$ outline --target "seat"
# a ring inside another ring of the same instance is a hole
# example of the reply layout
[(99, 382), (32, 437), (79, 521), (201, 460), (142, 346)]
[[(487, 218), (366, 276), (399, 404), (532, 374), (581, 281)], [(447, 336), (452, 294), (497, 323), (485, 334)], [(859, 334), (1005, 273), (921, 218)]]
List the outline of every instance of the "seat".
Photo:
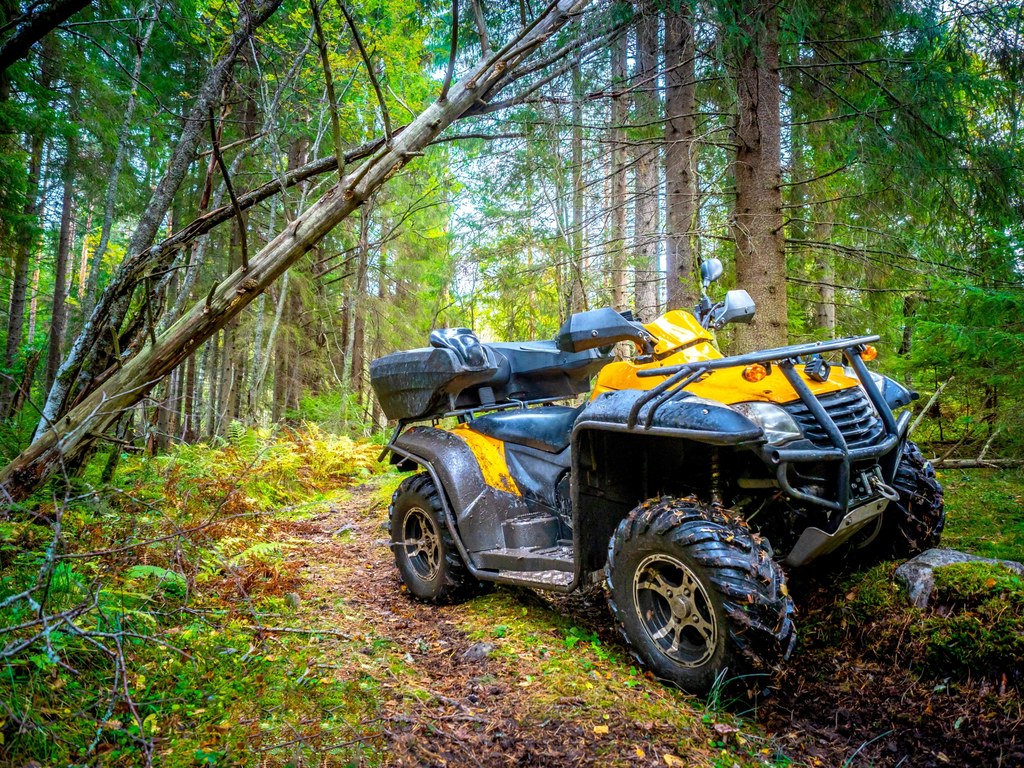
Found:
[(500, 411), (476, 418), (469, 422), (469, 428), (478, 433), (506, 442), (523, 445), (551, 453), (559, 453), (569, 445), (572, 428), (583, 406), (576, 408), (565, 406), (544, 406), (535, 408)]

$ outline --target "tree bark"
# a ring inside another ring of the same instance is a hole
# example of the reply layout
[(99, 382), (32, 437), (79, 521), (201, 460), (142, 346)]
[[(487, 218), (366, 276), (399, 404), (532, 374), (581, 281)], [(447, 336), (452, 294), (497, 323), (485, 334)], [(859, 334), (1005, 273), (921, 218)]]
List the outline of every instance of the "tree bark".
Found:
[(636, 316), (643, 322), (650, 322), (657, 316), (659, 307), (657, 259), (657, 244), (659, 240), (658, 189), (658, 145), (655, 141), (656, 129), (652, 127), (660, 116), (660, 104), (657, 96), (656, 70), (658, 54), (658, 18), (652, 2), (644, 2), (640, 8), (641, 17), (637, 27), (637, 55), (634, 73), (635, 101), (634, 120), (644, 127), (636, 133), (641, 137), (634, 150), (635, 154), (635, 202), (633, 248), (635, 261), (634, 278), (634, 299)]
[[(23, 233), (15, 252), (13, 268), (13, 278), (8, 309), (6, 345), (3, 366), (10, 372), (16, 363), (23, 337), (27, 296), (29, 264), (33, 249), (37, 241), (35, 232), (42, 210), (40, 187), (43, 147), (45, 138), (40, 127), (32, 136), (24, 212), (27, 219), (33, 222), (30, 232)], [(9, 414), (12, 399), (15, 393), (16, 385), (6, 380), (0, 386), (0, 419)]]
[(108, 175), (104, 201), (104, 210), (99, 241), (94, 251), (81, 302), (85, 316), (89, 315), (95, 303), (103, 257), (106, 251), (113, 221), (117, 187), (121, 171), (131, 138), (131, 129), (137, 102), (138, 84), (140, 78), (143, 61), (158, 15), (159, 6), (155, 3), (139, 43), (135, 48), (136, 53), (132, 70), (129, 95), (113, 161)]
[(356, 281), (350, 289), (348, 310), (349, 320), (347, 327), (346, 350), (342, 387), (343, 391), (355, 394), (355, 403), (361, 406), (363, 385), (365, 314), (362, 310), (361, 297), (365, 294), (368, 275), (369, 249), (369, 227), (373, 208), (372, 199), (361, 210), (357, 250)]
[(735, 352), (743, 352), (786, 345), (787, 335), (786, 277), (781, 193), (780, 88), (778, 21), (776, 6), (771, 0), (746, 0), (736, 9), (738, 34), (736, 62), (738, 102), (734, 131), (736, 150), (733, 168), (736, 195), (731, 225), (736, 247), (736, 283), (749, 291), (757, 306), (757, 312), (751, 324), (735, 326)]
[[(818, 287), (814, 321), (815, 326), (826, 334), (828, 338), (836, 338), (835, 268), (831, 249), (819, 246), (815, 254), (815, 262)], [(813, 240), (819, 243), (828, 243), (832, 236), (834, 212), (834, 204), (824, 202), (821, 206), (823, 210), (818, 214), (822, 219), (815, 222), (813, 229)]]
[(27, 55), (32, 45), (39, 41), (52, 30), (64, 22), (77, 12), (89, 5), (92, 0), (56, 0), (46, 4), (33, 4), (31, 10), (14, 21), (15, 31), (0, 47), (0, 73), (4, 72), (14, 63)]
[(571, 154), (572, 168), (572, 227), (571, 244), (572, 248), (569, 301), (569, 314), (580, 312), (586, 309), (586, 292), (584, 280), (584, 251), (585, 247), (584, 228), (583, 115), (583, 91), (580, 58), (578, 50), (574, 57), (571, 69), (573, 89)]
[(68, 271), (74, 234), (73, 199), (77, 142), (73, 132), (68, 135), (66, 150), (67, 154), (63, 171), (63, 189), (60, 226), (55, 268), (52, 312), (45, 377), (47, 391), (52, 384), (61, 359), (67, 320)]
[(333, 187), (250, 260), (249, 270), (236, 270), (205, 300), (197, 304), (158, 337), (155, 344), (146, 343), (122, 365), (106, 372), (94, 388), (0, 472), (0, 494), (11, 502), (23, 499), (67, 461), (73, 461), (109, 426), (121, 411), (140, 401), (159, 379), (175, 368), (307, 252), (413, 158), (459, 116), (497, 87), (508, 72), (585, 7), (587, 0), (559, 0), (494, 55), (476, 64), (444, 101), (430, 104), (392, 143), (346, 175), (344, 183)]
[(196, 362), (196, 355), (192, 354), (188, 358), (186, 366), (183, 403), (183, 423), (179, 434), (182, 441), (189, 444), (197, 440), (198, 436), (196, 392), (197, 367)]
[(619, 311), (627, 310), (627, 282), (626, 236), (627, 202), (626, 141), (625, 127), (629, 106), (628, 97), (625, 93), (627, 76), (627, 38), (624, 31), (616, 37), (613, 43), (611, 67), (612, 83), (615, 90), (611, 106), (611, 139), (612, 145), (611, 166), (611, 192), (609, 199), (611, 214), (610, 240), (611, 260), (610, 280), (612, 306)]
[(666, 237), (666, 309), (689, 309), (695, 305), (699, 297), (697, 286), (693, 241), (695, 234), (695, 222), (699, 204), (696, 153), (696, 82), (695, 67), (696, 53), (691, 12), (687, 4), (666, 12), (665, 23), (666, 114), (665, 133)]

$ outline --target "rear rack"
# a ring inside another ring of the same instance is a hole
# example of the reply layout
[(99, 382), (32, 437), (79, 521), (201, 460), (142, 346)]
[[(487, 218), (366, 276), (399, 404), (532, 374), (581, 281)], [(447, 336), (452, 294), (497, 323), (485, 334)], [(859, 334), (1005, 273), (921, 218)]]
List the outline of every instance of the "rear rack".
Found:
[[(643, 428), (650, 428), (657, 410), (668, 402), (680, 399), (689, 394), (684, 388), (702, 377), (717, 370), (755, 364), (776, 363), (802, 402), (820, 425), (829, 439), (832, 448), (798, 449), (764, 446), (761, 453), (775, 466), (780, 487), (791, 496), (843, 513), (847, 511), (850, 500), (850, 469), (853, 462), (885, 455), (895, 447), (906, 424), (906, 419), (897, 422), (870, 374), (861, 356), (865, 345), (880, 340), (878, 334), (830, 341), (794, 345), (710, 360), (637, 372), (638, 377), (667, 376), (666, 380), (649, 390), (634, 403), (627, 420), (627, 428), (634, 428), (643, 409), (649, 406), (644, 418)], [(847, 444), (843, 434), (796, 369), (799, 358), (840, 350), (853, 370), (883, 424), (883, 438), (875, 445), (852, 449)], [(786, 464), (795, 461), (839, 461), (838, 499), (834, 501), (806, 493), (792, 487), (787, 478)]]

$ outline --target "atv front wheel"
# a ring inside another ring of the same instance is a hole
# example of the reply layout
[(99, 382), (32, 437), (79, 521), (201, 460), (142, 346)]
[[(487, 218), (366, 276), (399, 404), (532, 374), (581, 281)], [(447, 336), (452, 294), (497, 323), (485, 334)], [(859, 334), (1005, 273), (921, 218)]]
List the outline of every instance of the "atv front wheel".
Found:
[(749, 669), (764, 668), (789, 655), (795, 641), (792, 600), (788, 595), (783, 571), (772, 558), (771, 547), (740, 518), (717, 505), (706, 505), (693, 498), (665, 498), (636, 507), (620, 524), (610, 542), (606, 572), (610, 606), (624, 636), (639, 659), (658, 676), (692, 693), (706, 694), (717, 681)]
[(858, 560), (869, 562), (890, 559), (902, 559), (912, 557), (939, 544), (945, 521), (943, 490), (937, 479), (931, 463), (925, 459), (916, 445), (908, 440), (904, 445), (899, 465), (892, 484), (899, 498), (891, 502), (883, 512), (876, 534), (859, 546), (854, 542), (854, 551)]
[(438, 604), (455, 602), (480, 592), (483, 585), (468, 572), (444, 521), (444, 513), (438, 490), (428, 473), (419, 473), (403, 481), (395, 491), (389, 510), (391, 545), (402, 580), (411, 595), (419, 599)]

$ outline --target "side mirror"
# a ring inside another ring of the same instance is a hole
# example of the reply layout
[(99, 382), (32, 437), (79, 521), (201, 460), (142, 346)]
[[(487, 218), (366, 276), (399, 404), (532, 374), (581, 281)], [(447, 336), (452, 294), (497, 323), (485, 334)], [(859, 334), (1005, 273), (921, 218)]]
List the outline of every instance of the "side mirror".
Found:
[(721, 261), (717, 258), (710, 258), (703, 261), (700, 266), (700, 272), (702, 283), (705, 288), (713, 282), (717, 280), (722, 276), (724, 269)]
[(717, 329), (729, 323), (750, 323), (755, 315), (756, 308), (753, 300), (745, 289), (736, 289), (728, 291), (720, 309), (715, 312), (712, 321), (713, 327)]
[(637, 325), (627, 320), (612, 308), (604, 308), (574, 314), (568, 318), (559, 330), (556, 340), (556, 345), (561, 351), (575, 353), (601, 347), (607, 347), (621, 341), (629, 341), (648, 351), (649, 345), (647, 334)]

